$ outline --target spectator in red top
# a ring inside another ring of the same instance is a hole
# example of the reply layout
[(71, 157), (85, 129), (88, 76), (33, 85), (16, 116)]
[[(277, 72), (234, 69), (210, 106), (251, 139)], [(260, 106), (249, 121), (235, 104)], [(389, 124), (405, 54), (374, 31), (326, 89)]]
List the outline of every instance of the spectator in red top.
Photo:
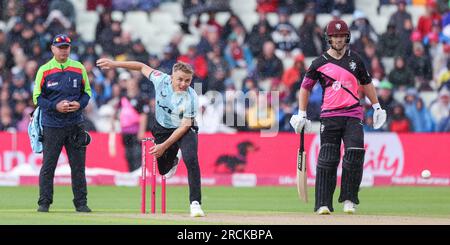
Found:
[(257, 12), (272, 13), (277, 11), (278, 7), (278, 0), (257, 0), (257, 9), (256, 7)]
[(389, 124), (389, 130), (393, 132), (400, 133), (410, 132), (411, 126), (411, 124), (408, 118), (406, 117), (403, 106), (400, 104), (396, 104), (393, 108), (393, 112), (390, 123)]
[(435, 1), (436, 0), (428, 0), (426, 6), (426, 11), (425, 15), (421, 16), (418, 21), (417, 30), (421, 33), (422, 37), (426, 36), (432, 29), (433, 22), (437, 23), (441, 23), (442, 18), (440, 14), (437, 9), (437, 5)]
[(294, 83), (300, 80), (301, 76), (305, 73), (304, 54), (298, 54), (295, 58), (294, 65), (288, 69), (284, 72), (282, 78), (282, 82), (287, 88), (291, 88)]
[(95, 11), (100, 7), (106, 9), (111, 9), (112, 7), (112, 0), (87, 0), (87, 4), (86, 4), (88, 12), (89, 11)]

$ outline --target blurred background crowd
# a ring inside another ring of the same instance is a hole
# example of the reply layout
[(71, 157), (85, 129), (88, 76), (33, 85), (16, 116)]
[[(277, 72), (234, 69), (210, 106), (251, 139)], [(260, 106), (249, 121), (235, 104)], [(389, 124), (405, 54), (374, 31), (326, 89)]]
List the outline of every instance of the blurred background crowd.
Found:
[[(154, 89), (152, 84), (138, 73), (115, 70), (101, 71), (94, 64), (99, 57), (108, 57), (118, 60), (137, 60), (170, 74), (172, 65), (178, 60), (190, 63), (195, 70), (194, 84), (201, 84), (198, 121), (201, 133), (226, 133), (258, 130), (278, 125), (280, 131), (292, 131), (289, 122), (291, 115), (297, 113), (297, 94), (303, 77), (311, 61), (328, 48), (324, 38), (325, 23), (334, 18), (341, 18), (347, 21), (351, 31), (351, 48), (359, 53), (373, 78), (382, 107), (388, 111), (388, 123), (379, 131), (408, 132), (450, 132), (450, 3), (446, 0), (380, 0), (370, 13), (359, 7), (376, 1), (354, 0), (261, 0), (239, 1), (207, 0), (90, 0), (80, 1), (58, 0), (2, 0), (0, 7), (0, 130), (26, 131), (30, 113), (33, 109), (32, 94), (37, 68), (51, 59), (50, 41), (56, 33), (67, 33), (72, 39), (72, 58), (81, 61), (87, 69), (93, 93), (89, 106), (85, 109), (86, 126), (89, 130), (103, 132), (120, 131), (118, 104), (122, 96), (137, 99), (149, 118), (154, 116)], [(318, 123), (323, 89), (317, 83), (312, 92), (308, 108), (309, 118)], [(365, 130), (372, 131), (372, 110), (366, 99), (360, 95), (365, 112)], [(279, 91), (279, 106), (263, 106), (265, 100), (271, 101), (267, 91)], [(244, 103), (231, 103), (235, 98), (249, 93), (254, 94)], [(207, 96), (209, 91), (216, 91), (222, 94), (223, 101), (218, 103), (214, 97)], [(224, 115), (233, 115), (231, 122)], [(250, 8), (249, 12), (243, 12), (243, 8)], [(153, 120), (148, 120), (148, 128)]]

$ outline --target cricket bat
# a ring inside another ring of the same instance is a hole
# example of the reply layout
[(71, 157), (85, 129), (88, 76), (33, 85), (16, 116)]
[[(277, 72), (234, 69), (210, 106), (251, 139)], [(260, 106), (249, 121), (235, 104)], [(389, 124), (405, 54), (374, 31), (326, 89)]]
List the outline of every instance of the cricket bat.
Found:
[(307, 180), (306, 159), (306, 153), (304, 147), (304, 129), (302, 129), (300, 136), (300, 146), (298, 150), (297, 161), (297, 186), (298, 194), (300, 199), (307, 203), (308, 202), (307, 189)]

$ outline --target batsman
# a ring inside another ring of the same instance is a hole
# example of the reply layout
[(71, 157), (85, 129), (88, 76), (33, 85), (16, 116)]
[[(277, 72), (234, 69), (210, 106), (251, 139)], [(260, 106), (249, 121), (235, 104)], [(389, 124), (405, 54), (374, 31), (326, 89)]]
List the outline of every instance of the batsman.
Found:
[(338, 201), (344, 204), (344, 212), (350, 214), (355, 213), (357, 204), (359, 204), (358, 193), (363, 174), (363, 167), (365, 151), (364, 146), (363, 119), (363, 110), (357, 93), (360, 88), (369, 99), (374, 110), (373, 119), (374, 128), (380, 128), (386, 120), (386, 111), (382, 109), (378, 101), (375, 88), (371, 82), (371, 77), (364, 65), (359, 55), (348, 48), (350, 40), (350, 34), (347, 24), (341, 20), (333, 20), (327, 24), (325, 36), (330, 48), (319, 57), (314, 60), (308, 70), (302, 82), (299, 94), (299, 113), (291, 118), (290, 123), (297, 133), (311, 131), (311, 121), (307, 119), (306, 111), (309, 97), (312, 89), (318, 81), (322, 87), (323, 91), (320, 120), (320, 149), (316, 171), (315, 194), (315, 204), (314, 211), (320, 215), (329, 214), (334, 211), (333, 206), (333, 195), (335, 190), (337, 178), (337, 168), (340, 161), (341, 141), (343, 141), (345, 149), (343, 159), (340, 197)]

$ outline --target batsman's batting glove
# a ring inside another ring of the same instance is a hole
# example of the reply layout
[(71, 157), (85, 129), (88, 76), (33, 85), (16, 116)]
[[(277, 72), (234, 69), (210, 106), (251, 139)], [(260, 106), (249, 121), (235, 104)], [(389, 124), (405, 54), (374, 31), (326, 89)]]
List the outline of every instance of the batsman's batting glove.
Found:
[(375, 103), (377, 104), (373, 104), (372, 106), (374, 110), (373, 119), (373, 125), (374, 129), (378, 129), (382, 127), (386, 120), (387, 116), (386, 111), (382, 109), (379, 103)]
[(290, 122), (291, 126), (295, 129), (295, 131), (297, 134), (301, 132), (304, 127), (305, 134), (306, 133), (311, 132), (311, 121), (307, 119), (306, 111), (299, 111), (299, 113), (298, 115), (294, 115), (291, 117)]

